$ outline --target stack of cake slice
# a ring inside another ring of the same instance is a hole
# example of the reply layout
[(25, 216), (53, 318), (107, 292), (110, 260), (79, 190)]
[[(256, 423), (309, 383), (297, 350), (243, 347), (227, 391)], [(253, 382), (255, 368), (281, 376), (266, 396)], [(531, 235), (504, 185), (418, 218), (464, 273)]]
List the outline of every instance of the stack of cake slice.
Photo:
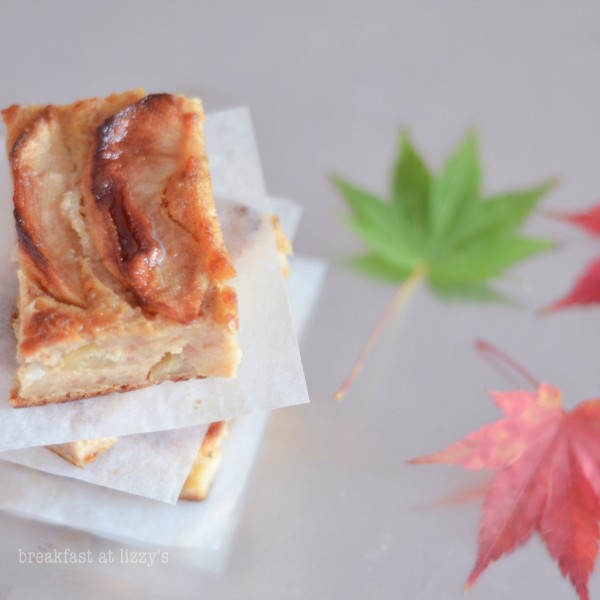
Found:
[[(121, 436), (205, 424), (185, 475), (180, 498), (204, 499), (219, 467), (231, 417), (308, 400), (287, 305), (281, 305), (284, 275), (288, 276), (291, 244), (266, 205), (256, 158), (242, 155), (241, 148), (253, 147), (253, 141), (233, 132), (230, 124), (213, 130), (223, 132), (221, 152), (207, 153), (202, 128), (204, 117), (200, 101), (169, 94), (146, 95), (142, 89), (62, 106), (12, 106), (3, 111), (13, 189), (14, 227), (17, 235), (18, 295), (12, 317), (17, 363), (9, 401), (24, 428), (22, 437), (6, 440), (2, 450), (42, 445), (72, 464), (72, 476), (116, 445)], [(217, 165), (220, 200), (215, 204), (209, 164), (214, 159)], [(261, 366), (270, 380), (266, 395), (259, 388)], [(278, 326), (267, 321), (269, 315), (286, 314)], [(199, 417), (194, 416), (190, 403), (195, 392)], [(49, 430), (33, 434), (46, 417)], [(68, 415), (68, 427), (57, 426), (62, 415)], [(81, 439), (76, 432), (99, 434)], [(279, 335), (282, 347), (271, 347)], [(112, 414), (123, 408), (121, 421)]]

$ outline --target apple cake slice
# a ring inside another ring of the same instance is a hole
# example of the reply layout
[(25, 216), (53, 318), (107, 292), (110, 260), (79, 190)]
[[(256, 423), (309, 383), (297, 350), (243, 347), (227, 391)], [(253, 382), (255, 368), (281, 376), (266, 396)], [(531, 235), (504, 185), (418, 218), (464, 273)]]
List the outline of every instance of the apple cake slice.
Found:
[(241, 353), (237, 341), (237, 296), (227, 283), (235, 274), (222, 235), (214, 203), (202, 131), (203, 112), (200, 100), (167, 94), (146, 95), (142, 89), (102, 99), (90, 99), (65, 106), (12, 106), (2, 112), (8, 131), (7, 144), (14, 189), (14, 216), (17, 230), (19, 293), (14, 328), (17, 339), (18, 370), (11, 401), (17, 407), (67, 401), (143, 387), (157, 382), (212, 376), (234, 377)]

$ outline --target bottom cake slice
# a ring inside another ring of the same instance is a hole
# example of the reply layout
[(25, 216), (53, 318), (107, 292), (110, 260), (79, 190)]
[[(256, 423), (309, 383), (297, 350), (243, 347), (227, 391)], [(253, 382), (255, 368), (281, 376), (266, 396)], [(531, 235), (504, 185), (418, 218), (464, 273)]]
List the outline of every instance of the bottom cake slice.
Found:
[[(217, 474), (222, 461), (222, 446), (229, 432), (230, 425), (229, 421), (219, 421), (210, 424), (204, 436), (194, 461), (180, 494), (180, 499), (201, 501), (205, 499)], [(81, 468), (97, 459), (99, 455), (111, 449), (119, 440), (115, 437), (109, 437), (47, 446), (47, 448), (62, 458), (74, 465)]]
[(180, 493), (180, 499), (200, 501), (206, 499), (221, 464), (223, 456), (222, 446), (229, 432), (230, 421), (219, 421), (210, 424), (198, 452), (189, 474)]
[(81, 468), (95, 460), (98, 456), (111, 448), (118, 442), (118, 438), (114, 437), (85, 440), (47, 446), (47, 448), (62, 458), (68, 461), (74, 465)]

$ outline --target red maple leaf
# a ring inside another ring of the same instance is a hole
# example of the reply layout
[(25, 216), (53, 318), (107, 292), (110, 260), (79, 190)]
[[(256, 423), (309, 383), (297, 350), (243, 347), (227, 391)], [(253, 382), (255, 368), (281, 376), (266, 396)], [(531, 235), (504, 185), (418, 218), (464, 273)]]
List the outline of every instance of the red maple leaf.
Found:
[(410, 461), (415, 464), (444, 463), (462, 466), (469, 469), (492, 469), (496, 472), (484, 500), (479, 532), (478, 555), (467, 583), (468, 590), (491, 562), (510, 552), (529, 539), (535, 530), (539, 533), (552, 557), (558, 562), (562, 574), (570, 579), (581, 600), (589, 600), (587, 584), (598, 552), (600, 509), (600, 399), (584, 402), (568, 413), (562, 409), (560, 390), (546, 384), (540, 384), (536, 393), (521, 391), (491, 393), (493, 400), (504, 411), (505, 417), (474, 432), (443, 451)]
[[(600, 303), (600, 258), (588, 264), (583, 273), (577, 280), (571, 291), (564, 297), (550, 305), (545, 312), (549, 312), (577, 305), (586, 305)], [(593, 236), (600, 236), (600, 204), (594, 206), (587, 210), (581, 212), (571, 213), (563, 213), (555, 215), (556, 218), (573, 224), (583, 229)]]

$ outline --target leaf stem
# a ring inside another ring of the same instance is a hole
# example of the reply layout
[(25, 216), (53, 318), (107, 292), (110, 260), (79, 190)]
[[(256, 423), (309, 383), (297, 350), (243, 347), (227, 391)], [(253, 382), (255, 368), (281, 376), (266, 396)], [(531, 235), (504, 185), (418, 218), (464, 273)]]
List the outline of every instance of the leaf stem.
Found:
[(395, 293), (360, 352), (350, 372), (340, 387), (333, 396), (333, 400), (341, 400), (348, 391), (360, 373), (366, 359), (370, 353), (378, 339), (389, 322), (394, 315), (410, 298), (420, 283), (424, 280), (426, 272), (425, 267), (419, 265), (412, 273), (402, 284)]
[(485, 355), (487, 355), (493, 359), (498, 359), (528, 382), (533, 388), (537, 389), (540, 384), (539, 380), (535, 377), (514, 359), (492, 344), (484, 340), (479, 339), (475, 341), (475, 346), (478, 351)]

